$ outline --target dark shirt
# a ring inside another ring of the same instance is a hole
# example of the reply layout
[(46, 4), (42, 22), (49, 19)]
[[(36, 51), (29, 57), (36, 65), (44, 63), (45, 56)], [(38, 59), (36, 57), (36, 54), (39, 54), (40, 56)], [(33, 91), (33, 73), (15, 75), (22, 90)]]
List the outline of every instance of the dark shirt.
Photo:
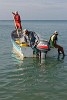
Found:
[(34, 35), (34, 32), (30, 31), (29, 32), (28, 36), (31, 44), (34, 44), (36, 39)]

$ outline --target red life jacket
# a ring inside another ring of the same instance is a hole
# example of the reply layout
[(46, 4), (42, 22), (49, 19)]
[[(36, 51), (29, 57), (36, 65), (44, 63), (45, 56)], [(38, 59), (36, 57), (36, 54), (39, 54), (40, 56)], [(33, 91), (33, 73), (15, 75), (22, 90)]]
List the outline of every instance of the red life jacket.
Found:
[(20, 22), (20, 17), (17, 13), (14, 18), (16, 22)]

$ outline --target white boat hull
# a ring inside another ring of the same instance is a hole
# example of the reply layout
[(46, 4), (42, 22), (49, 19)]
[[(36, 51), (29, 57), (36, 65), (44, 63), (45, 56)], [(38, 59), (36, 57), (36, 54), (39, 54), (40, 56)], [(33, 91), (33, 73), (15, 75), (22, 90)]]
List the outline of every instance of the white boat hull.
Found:
[(12, 40), (13, 46), (13, 52), (15, 53), (23, 59), (23, 58), (28, 57), (33, 57), (33, 49), (30, 47), (24, 47), (26, 46), (21, 47), (18, 45)]
[[(37, 57), (33, 55), (33, 51), (31, 47), (23, 47), (19, 49), (21, 50), (18, 50), (13, 44), (13, 50), (17, 55), (18, 53), (18, 57), (19, 55), (22, 59), (28, 57)], [(58, 52), (56, 48), (51, 48), (51, 50), (47, 52), (46, 57), (58, 57)], [(41, 58), (45, 58), (45, 53), (41, 52)]]

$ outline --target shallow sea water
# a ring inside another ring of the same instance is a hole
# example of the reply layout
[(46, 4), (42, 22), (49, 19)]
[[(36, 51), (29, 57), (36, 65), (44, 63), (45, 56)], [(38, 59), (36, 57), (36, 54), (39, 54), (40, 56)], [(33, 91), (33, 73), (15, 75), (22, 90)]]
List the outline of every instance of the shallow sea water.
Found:
[[(14, 25), (13, 21), (6, 20), (8, 21), (1, 20), (0, 23), (0, 100), (67, 100), (67, 57), (66, 55), (64, 59), (65, 60), (59, 60), (59, 62), (55, 56), (55, 58), (49, 57), (45, 60), (44, 58), (43, 60), (43, 64), (39, 59), (35, 58), (25, 58), (23, 61), (16, 57), (16, 55), (12, 53), (12, 46), (11, 39), (10, 35), (11, 33), (14, 29)], [(28, 21), (24, 20), (26, 21), (22, 21), (23, 29), (27, 28), (26, 29), (34, 31), (38, 34), (40, 38), (48, 40), (51, 35), (54, 31), (58, 31), (59, 33), (59, 38), (58, 42), (64, 47), (65, 53), (67, 55), (67, 21), (47, 21), (49, 20), (43, 21), (36, 21), (38, 20), (32, 21)]]

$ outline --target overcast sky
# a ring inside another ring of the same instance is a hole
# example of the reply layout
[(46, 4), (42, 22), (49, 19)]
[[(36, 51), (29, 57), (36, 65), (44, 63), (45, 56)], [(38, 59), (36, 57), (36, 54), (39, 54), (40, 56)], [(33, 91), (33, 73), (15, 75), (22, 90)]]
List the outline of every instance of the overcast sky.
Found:
[(12, 12), (18, 11), (21, 16), (21, 19), (24, 20), (67, 20), (67, 0), (0, 0), (0, 20), (9, 20), (7, 19), (11, 20), (13, 19), (12, 16)]

